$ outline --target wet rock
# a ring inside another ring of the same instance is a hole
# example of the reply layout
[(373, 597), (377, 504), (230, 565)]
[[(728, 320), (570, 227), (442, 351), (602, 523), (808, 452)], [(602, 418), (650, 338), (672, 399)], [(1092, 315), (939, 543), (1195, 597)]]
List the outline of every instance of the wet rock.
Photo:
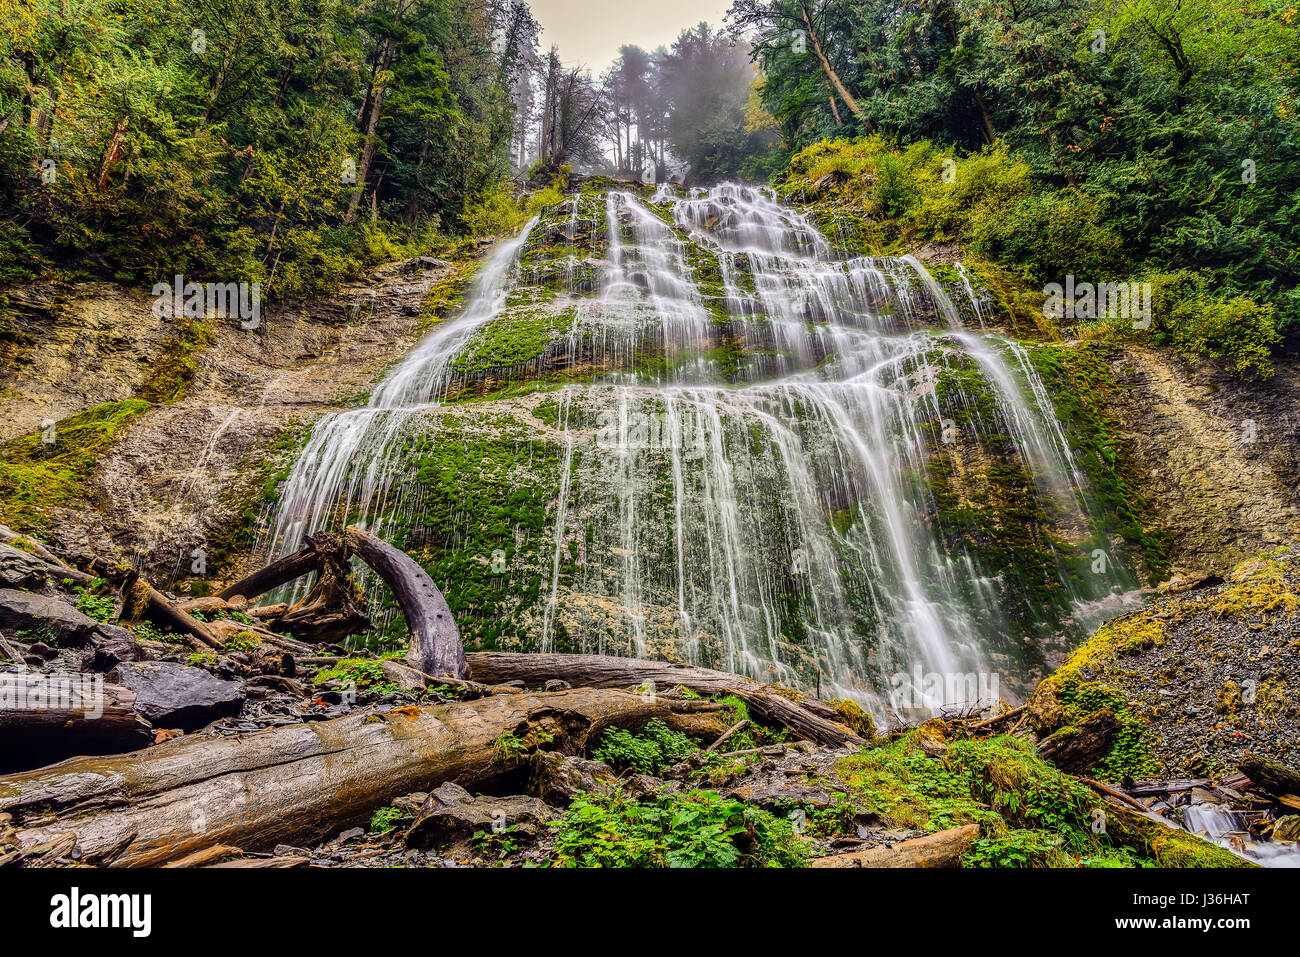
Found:
[(1202, 804), (1220, 804), (1224, 802), (1212, 791), (1205, 788), (1198, 787), (1194, 787), (1190, 790), (1189, 801), (1191, 805)]
[(419, 812), (428, 800), (429, 796), (428, 792), (416, 792), (393, 799), (391, 806), (414, 816)]
[(533, 755), (529, 784), (529, 791), (548, 804), (567, 805), (580, 793), (606, 794), (618, 784), (618, 777), (613, 768), (603, 762), (564, 755), (554, 752), (538, 752)]
[(170, 662), (125, 662), (115, 667), (109, 674), (109, 681), (125, 686), (136, 693), (136, 711), (157, 727), (180, 728), (187, 731), (196, 730), (217, 719), (237, 714), (244, 704), (246, 693), (242, 683), (221, 680), (203, 670)]
[(337, 842), (341, 844), (364, 837), (366, 833), (365, 829), (360, 827), (356, 827), (341, 832), (338, 837)]
[(1272, 840), (1292, 843), (1300, 841), (1300, 815), (1288, 815), (1278, 819), (1273, 827)]
[(58, 582), (65, 576), (66, 570), (60, 569), (37, 556), (5, 544), (0, 544), (0, 586), (16, 589), (20, 588), (35, 589)]
[(132, 633), (126, 629), (119, 626), (108, 624), (100, 624), (84, 646), (82, 654), (82, 667), (84, 671), (105, 672), (124, 662), (140, 661), (148, 657), (140, 647)]
[(29, 630), (47, 633), (62, 645), (79, 647), (85, 643), (101, 624), (78, 611), (62, 599), (5, 588), (0, 590), (0, 627), (16, 630)]
[(937, 718), (925, 722), (918, 727), (914, 736), (912, 746), (917, 748), (930, 757), (939, 757), (947, 752), (946, 728), (944, 722)]
[(505, 797), (479, 797), (448, 804), (434, 791), (405, 836), (408, 847), (424, 849), (469, 839), (478, 831), (499, 831), (503, 828), (511, 828), (511, 837), (536, 837), (544, 824), (557, 816), (555, 811), (536, 797), (520, 795)]

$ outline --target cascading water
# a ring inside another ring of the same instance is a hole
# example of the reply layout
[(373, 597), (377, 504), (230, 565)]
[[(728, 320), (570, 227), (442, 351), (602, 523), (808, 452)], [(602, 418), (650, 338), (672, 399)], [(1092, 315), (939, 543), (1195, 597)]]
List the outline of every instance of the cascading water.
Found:
[[(555, 448), (548, 526), (532, 569), (533, 608), (519, 612), (527, 647), (678, 658), (855, 698), (883, 717), (886, 706), (925, 711), (998, 693), (985, 679), (1006, 670), (996, 639), (1008, 624), (999, 605), (1000, 582), (965, 548), (952, 546), (934, 518), (939, 511), (927, 478), (940, 449), (970, 429), (1006, 438), (1035, 495), (1065, 524), (1088, 525), (1087, 486), (1042, 384), (1022, 347), (998, 336), (967, 330), (952, 297), (917, 259), (844, 257), (804, 216), (779, 204), (771, 192), (727, 184), (680, 199), (661, 187), (649, 203), (626, 191), (572, 198), (546, 239), (569, 244), (589, 232), (592, 257), (570, 247), (545, 266), (559, 287), (546, 307), (558, 318), (529, 374), (551, 373), (549, 441)], [(536, 220), (484, 265), (463, 315), (437, 328), (378, 386), (367, 408), (331, 415), (317, 424), (286, 485), (266, 550), (275, 558), (299, 547), (304, 535), (338, 521), (418, 523), (421, 501), (411, 469), (411, 438), (464, 382), (464, 359), (491, 327), (528, 315), (545, 296), (527, 294), (531, 269), (521, 261)], [(964, 270), (958, 275), (979, 328), (985, 321)], [(959, 427), (953, 403), (971, 410)]]

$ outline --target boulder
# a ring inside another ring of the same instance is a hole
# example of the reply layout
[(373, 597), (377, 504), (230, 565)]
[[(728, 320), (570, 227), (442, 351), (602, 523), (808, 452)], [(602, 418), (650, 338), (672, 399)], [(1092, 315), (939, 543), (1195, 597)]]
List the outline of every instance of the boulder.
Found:
[(223, 681), (200, 669), (169, 662), (122, 662), (109, 673), (109, 680), (136, 692), (136, 712), (156, 727), (180, 728), (186, 731), (196, 730), (217, 719), (237, 714), (244, 704), (246, 692), (243, 684), (233, 681)]
[(528, 790), (548, 804), (567, 805), (580, 793), (606, 794), (618, 784), (618, 776), (609, 765), (599, 761), (564, 755), (554, 752), (536, 752), (533, 756)]
[(32, 589), (59, 582), (64, 576), (62, 571), (34, 554), (0, 543), (0, 586), (11, 588), (27, 588)]
[[(447, 796), (438, 793), (448, 786), (444, 785), (432, 793), (404, 838), (408, 846), (419, 849), (428, 849), (467, 840), (480, 831), (491, 832), (508, 826), (513, 837), (536, 837), (544, 824), (557, 816), (556, 812), (536, 797), (521, 795), (502, 797), (481, 796), (462, 800), (459, 794), (452, 796), (454, 803), (447, 803)], [(460, 793), (465, 789), (455, 786)]]
[(27, 630), (37, 634), (46, 633), (61, 645), (79, 647), (85, 643), (101, 624), (85, 615), (62, 599), (0, 587), (0, 627), (20, 631)]
[(923, 723), (916, 730), (911, 746), (920, 750), (929, 757), (939, 757), (946, 753), (948, 746), (946, 736), (946, 725), (942, 719), (934, 718)]
[(130, 631), (119, 626), (101, 623), (87, 641), (82, 652), (82, 669), (86, 671), (105, 672), (124, 662), (140, 661), (147, 657)]
[(1274, 825), (1272, 833), (1272, 840), (1291, 843), (1300, 842), (1300, 815), (1293, 814), (1278, 818)]

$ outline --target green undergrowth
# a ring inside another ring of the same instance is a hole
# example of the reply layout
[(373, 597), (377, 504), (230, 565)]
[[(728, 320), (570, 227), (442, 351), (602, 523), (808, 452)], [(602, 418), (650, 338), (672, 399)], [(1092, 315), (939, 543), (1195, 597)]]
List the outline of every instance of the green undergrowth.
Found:
[(702, 790), (679, 795), (663, 793), (639, 802), (617, 792), (608, 796), (584, 795), (577, 798), (558, 822), (551, 864), (557, 867), (705, 867), (792, 867), (804, 864), (807, 854), (790, 821), (712, 791)]
[(1100, 799), (1089, 787), (1036, 756), (1028, 744), (1013, 737), (952, 741), (943, 755), (932, 758), (914, 746), (913, 734), (885, 746), (866, 750), (841, 760), (835, 770), (852, 798), (851, 814), (874, 813), (897, 825), (931, 832), (971, 824), (979, 825), (979, 835), (962, 861), (965, 867), (1082, 867), (1149, 866), (1154, 862), (1111, 839), (1105, 831)]
[(646, 774), (658, 774), (700, 749), (686, 735), (668, 728), (661, 720), (650, 720), (639, 734), (625, 729), (605, 729), (600, 745), (592, 752), (592, 757), (608, 764), (619, 771), (631, 770)]

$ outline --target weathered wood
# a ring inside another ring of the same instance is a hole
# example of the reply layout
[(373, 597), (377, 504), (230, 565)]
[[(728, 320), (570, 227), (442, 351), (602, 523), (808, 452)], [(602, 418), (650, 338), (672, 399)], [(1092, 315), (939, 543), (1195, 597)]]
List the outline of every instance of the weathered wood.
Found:
[(416, 670), (435, 677), (445, 676), (464, 679), (470, 677), (460, 633), (453, 615), (440, 590), (420, 565), (402, 551), (362, 529), (350, 526), (345, 533), (346, 540), (357, 555), (378, 573), (393, 593), (395, 601), (405, 617), (409, 633), (409, 641), (405, 662)]
[(317, 577), (309, 593), (291, 607), (277, 622), (277, 627), (288, 631), (300, 640), (321, 643), (341, 641), (351, 635), (369, 630), (371, 623), (360, 607), (365, 597), (353, 575), (350, 544), (341, 536), (323, 534), (307, 537), (308, 545), (314, 549), (317, 559)]
[(1071, 773), (1082, 773), (1092, 768), (1106, 753), (1119, 727), (1119, 719), (1108, 709), (1102, 709), (1087, 716), (1074, 725), (1057, 730), (1038, 744), (1038, 753), (1061, 769)]
[(206, 623), (202, 622), (183, 611), (165, 595), (141, 578), (137, 578), (127, 590), (144, 601), (143, 611), (158, 623), (180, 633), (194, 649), (201, 652), (219, 651), (222, 646), (220, 635)]
[(0, 674), (0, 772), (18, 771), (50, 764), (73, 755), (106, 754), (144, 747), (150, 739), (150, 728), (134, 710), (135, 694), (128, 689), (97, 680), (98, 676), (72, 675), (60, 678), (30, 672)]
[(251, 600), (307, 574), (319, 569), (320, 557), (313, 546), (309, 544), (301, 549), (262, 568), (250, 575), (224, 588), (216, 597), (226, 600), (238, 595)]
[(682, 686), (701, 694), (733, 694), (746, 703), (752, 715), (766, 721), (784, 726), (804, 738), (833, 747), (860, 747), (867, 743), (842, 724), (833, 708), (824, 702), (733, 674), (674, 663), (594, 655), (486, 653), (473, 653), (466, 656), (472, 680), (493, 685), (519, 680), (535, 687), (550, 678), (559, 678), (579, 687), (643, 687), (657, 691)]
[(1277, 761), (1248, 751), (1240, 761), (1240, 769), (1254, 784), (1274, 794), (1283, 795), (1300, 796), (1300, 774)]
[(510, 772), (531, 759), (526, 750), (502, 747), (503, 735), (571, 752), (586, 747), (607, 727), (639, 728), (649, 720), (702, 710), (707, 703), (588, 688), (552, 693), (502, 695), (426, 708), (406, 708), (272, 729), (234, 738), (180, 738), (139, 753), (99, 758), (78, 758), (41, 770), (0, 777), (0, 812), (13, 815), (17, 844), (26, 849), (71, 831), (89, 858), (130, 838), (114, 865), (154, 867), (219, 843), (256, 851), (270, 850), (277, 844), (317, 841), (368, 819), (373, 810), (399, 796), (453, 780), (467, 786)]
[(730, 728), (704, 750), (711, 752), (715, 751), (721, 746), (746, 727), (749, 723), (748, 719), (743, 719)]
[(204, 867), (234, 856), (242, 856), (243, 852), (241, 848), (225, 845), (213, 845), (213, 846), (194, 852), (172, 862), (162, 865), (165, 868), (181, 868)]
[(979, 833), (979, 826), (973, 824), (950, 829), (899, 843), (889, 847), (873, 847), (858, 851), (815, 859), (809, 863), (812, 868), (955, 868), (961, 866), (961, 859)]

